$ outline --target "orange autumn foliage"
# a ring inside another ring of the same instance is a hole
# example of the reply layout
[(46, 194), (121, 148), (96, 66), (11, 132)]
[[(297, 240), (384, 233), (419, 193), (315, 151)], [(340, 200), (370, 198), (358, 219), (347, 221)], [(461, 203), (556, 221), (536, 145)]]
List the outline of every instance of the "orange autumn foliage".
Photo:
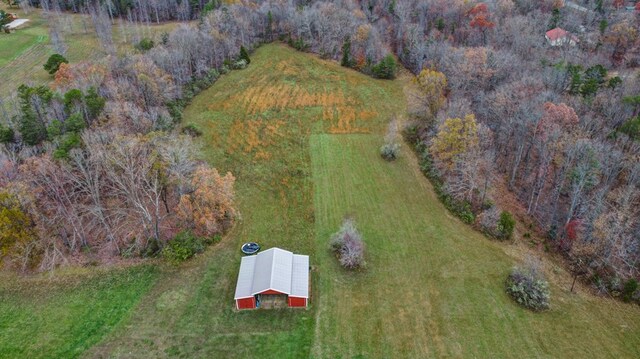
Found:
[(75, 77), (74, 76), (71, 67), (68, 63), (61, 63), (59, 68), (55, 75), (55, 79), (52, 85), (53, 89), (58, 89), (65, 88), (71, 84)]
[(235, 178), (230, 172), (222, 177), (216, 169), (207, 168), (206, 166), (200, 166), (195, 170), (191, 184), (193, 190), (189, 193), (181, 196), (179, 203), (176, 210), (179, 220), (187, 227), (193, 230), (194, 234), (204, 237), (210, 237), (215, 235), (224, 233), (232, 224), (236, 216), (236, 211), (234, 205), (234, 188)]

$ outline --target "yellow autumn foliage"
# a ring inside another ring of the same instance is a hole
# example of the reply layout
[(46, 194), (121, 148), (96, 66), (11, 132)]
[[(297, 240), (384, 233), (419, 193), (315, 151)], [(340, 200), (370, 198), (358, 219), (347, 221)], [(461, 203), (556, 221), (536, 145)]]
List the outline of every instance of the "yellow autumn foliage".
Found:
[(0, 194), (0, 257), (7, 255), (17, 246), (28, 243), (36, 239), (31, 218), (27, 212), (22, 207), (18, 198), (14, 195), (3, 190)]
[(236, 211), (234, 205), (234, 188), (235, 178), (231, 173), (221, 176), (217, 170), (209, 168), (205, 166), (200, 166), (195, 171), (191, 184), (193, 191), (188, 194), (182, 195), (176, 211), (179, 219), (197, 235), (203, 237), (210, 237), (214, 235), (223, 233), (233, 222), (236, 215)]
[(446, 99), (445, 94), (447, 86), (447, 80), (444, 74), (435, 70), (426, 68), (422, 70), (416, 78), (416, 81), (422, 93), (428, 112), (427, 116), (435, 116), (445, 103)]
[(433, 157), (447, 168), (452, 168), (460, 157), (465, 154), (478, 149), (479, 142), (478, 129), (478, 125), (474, 114), (469, 114), (462, 118), (448, 118), (439, 126), (437, 134), (433, 140), (430, 149)]

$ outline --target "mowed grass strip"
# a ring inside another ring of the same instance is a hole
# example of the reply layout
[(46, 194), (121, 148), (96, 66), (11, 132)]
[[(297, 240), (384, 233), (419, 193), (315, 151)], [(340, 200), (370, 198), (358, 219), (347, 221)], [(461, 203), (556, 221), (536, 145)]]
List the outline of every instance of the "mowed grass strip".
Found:
[(44, 276), (34, 279), (23, 279), (22, 284), (13, 280), (0, 284), (0, 358), (75, 358), (100, 340), (130, 314), (131, 310), (154, 283), (158, 273), (153, 266), (140, 266), (130, 268), (97, 272), (76, 276), (73, 280), (71, 275), (64, 274), (50, 281)]
[[(378, 150), (382, 142), (381, 136), (361, 135), (340, 136), (316, 135), (311, 142), (315, 191), (317, 254), (320, 277), (316, 338), (312, 353), (316, 358), (462, 357), (479, 358), (526, 357), (581, 358), (588, 357), (635, 358), (640, 356), (640, 311), (637, 307), (568, 293), (566, 288), (552, 287), (552, 309), (543, 313), (533, 313), (514, 304), (504, 291), (504, 279), (514, 263), (504, 252), (501, 244), (486, 239), (447, 213), (418, 169), (414, 156), (405, 145), (400, 160), (389, 164), (380, 158)], [(345, 215), (354, 216), (367, 244), (367, 270), (357, 273), (344, 272), (327, 249), (329, 238), (339, 227)]]

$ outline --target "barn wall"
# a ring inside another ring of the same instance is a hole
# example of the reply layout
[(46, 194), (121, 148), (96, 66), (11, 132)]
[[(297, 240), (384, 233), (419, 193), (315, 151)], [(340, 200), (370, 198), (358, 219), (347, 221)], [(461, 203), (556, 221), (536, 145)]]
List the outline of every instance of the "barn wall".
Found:
[(237, 309), (252, 309), (256, 308), (255, 297), (251, 297), (249, 298), (245, 298), (236, 300), (236, 303)]
[(306, 307), (307, 305), (307, 298), (291, 297), (292, 296), (288, 297), (288, 303), (289, 307)]

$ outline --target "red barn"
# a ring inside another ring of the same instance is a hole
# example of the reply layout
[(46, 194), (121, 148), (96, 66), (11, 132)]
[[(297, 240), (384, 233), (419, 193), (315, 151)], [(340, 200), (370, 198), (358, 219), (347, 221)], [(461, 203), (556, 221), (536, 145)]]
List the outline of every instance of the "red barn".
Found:
[(309, 295), (309, 256), (301, 255), (277, 248), (272, 248), (252, 256), (247, 256), (242, 258), (234, 297), (237, 309), (254, 309), (260, 307), (262, 303), (273, 303), (277, 301), (286, 302), (287, 307), (307, 307)]

